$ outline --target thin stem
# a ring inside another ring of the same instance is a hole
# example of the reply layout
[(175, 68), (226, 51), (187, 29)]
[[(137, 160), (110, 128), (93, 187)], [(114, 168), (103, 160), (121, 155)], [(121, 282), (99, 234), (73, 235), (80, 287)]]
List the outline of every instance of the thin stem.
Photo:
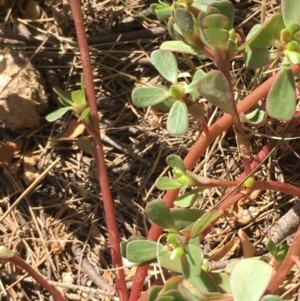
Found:
[[(111, 194), (109, 181), (104, 157), (104, 153), (100, 134), (98, 113), (91, 65), (87, 40), (81, 8), (79, 0), (69, 0), (69, 4), (71, 8), (72, 13), (77, 34), (78, 44), (80, 51), (82, 62), (83, 70), (86, 82), (86, 96), (92, 112), (92, 119), (91, 124), (88, 124), (88, 131), (92, 134), (93, 144), (93, 152), (96, 163), (99, 183), (101, 189), (105, 214), (111, 249), (111, 254), (113, 266), (117, 268), (122, 266), (122, 258), (120, 248), (120, 240), (115, 215), (114, 206)], [(125, 275), (123, 269), (117, 269), (115, 274), (117, 290), (121, 301), (128, 301), (128, 292), (126, 286)]]
[(1, 258), (1, 260), (7, 261), (19, 266), (23, 269), (33, 278), (44, 288), (58, 301), (67, 301), (55, 287), (49, 283), (47, 281), (42, 275), (38, 273), (36, 269), (34, 269), (22, 259), (19, 255), (15, 254), (11, 257), (7, 258)]

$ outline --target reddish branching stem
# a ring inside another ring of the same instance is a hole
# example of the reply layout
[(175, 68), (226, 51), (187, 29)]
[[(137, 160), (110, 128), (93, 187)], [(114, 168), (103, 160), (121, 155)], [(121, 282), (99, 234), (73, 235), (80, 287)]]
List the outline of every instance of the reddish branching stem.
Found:
[[(74, 20), (82, 62), (83, 71), (86, 83), (86, 96), (92, 112), (92, 124), (90, 124), (88, 130), (92, 134), (93, 144), (93, 150), (98, 174), (99, 184), (101, 189), (107, 225), (111, 248), (111, 253), (113, 266), (117, 268), (122, 266), (122, 258), (120, 248), (120, 240), (116, 221), (114, 208), (104, 156), (104, 152), (100, 135), (98, 113), (91, 65), (87, 40), (81, 8), (79, 0), (69, 0), (69, 4), (71, 9)], [(125, 280), (124, 272), (122, 269), (118, 269), (115, 274), (116, 280), (116, 285), (118, 292), (121, 301), (128, 301), (128, 293)]]
[[(226, 114), (218, 120), (210, 127), (207, 135), (201, 135), (198, 139), (185, 158), (184, 162), (187, 169), (191, 170), (210, 144), (214, 142), (215, 140), (222, 132), (227, 130), (232, 124), (232, 117)], [(245, 112), (255, 105), (257, 102), (267, 95), (277, 75), (276, 73), (248, 95), (237, 105), (238, 113)], [(142, 267), (138, 267), (131, 292), (130, 301), (137, 301), (141, 293), (148, 268), (148, 266), (144, 266)], [(163, 200), (167, 206), (172, 207), (174, 201), (178, 195), (178, 190), (167, 191), (163, 199)], [(153, 223), (148, 234), (148, 239), (153, 240), (157, 240), (162, 233), (162, 229)], [(295, 73), (300, 71), (300, 66), (293, 66), (293, 72)], [(241, 193), (239, 197), (244, 197)]]

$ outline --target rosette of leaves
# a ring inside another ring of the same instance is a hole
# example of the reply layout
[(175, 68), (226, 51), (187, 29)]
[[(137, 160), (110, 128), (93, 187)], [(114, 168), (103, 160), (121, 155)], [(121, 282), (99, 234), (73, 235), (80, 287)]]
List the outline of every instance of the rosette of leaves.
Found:
[(59, 96), (59, 100), (63, 106), (55, 111), (47, 115), (46, 118), (47, 121), (52, 122), (58, 119), (68, 112), (68, 111), (72, 111), (80, 120), (86, 120), (89, 118), (91, 110), (86, 100), (85, 89), (85, 84), (84, 77), (82, 74), (81, 79), (81, 89), (76, 91), (65, 91), (56, 86), (53, 90)]
[(165, 80), (171, 83), (170, 87), (166, 87), (162, 85), (146, 86), (135, 88), (132, 93), (132, 98), (133, 104), (139, 107), (143, 107), (156, 106), (161, 109), (169, 111), (167, 122), (167, 128), (170, 134), (175, 135), (181, 135), (187, 132), (188, 126), (188, 106), (193, 105), (192, 109), (190, 112), (197, 120), (201, 120), (204, 115), (203, 103), (196, 103), (199, 97), (199, 93), (195, 84), (200, 77), (205, 74), (202, 70), (198, 70), (194, 75), (190, 84), (183, 81), (178, 83), (178, 68), (176, 59), (173, 53), (169, 51), (159, 50), (155, 50), (151, 55), (151, 59), (154, 66)]
[(203, 58), (209, 57), (219, 63), (219, 61), (226, 58), (227, 61), (233, 58), (237, 53), (237, 38), (233, 28), (234, 12), (234, 7), (230, 1), (194, 1), (191, 6), (196, 7), (201, 9), (198, 14), (188, 8), (179, 7), (172, 11), (172, 16), (168, 22), (168, 28), (170, 35), (175, 41), (166, 41), (161, 45), (161, 49), (164, 49), (197, 55)]

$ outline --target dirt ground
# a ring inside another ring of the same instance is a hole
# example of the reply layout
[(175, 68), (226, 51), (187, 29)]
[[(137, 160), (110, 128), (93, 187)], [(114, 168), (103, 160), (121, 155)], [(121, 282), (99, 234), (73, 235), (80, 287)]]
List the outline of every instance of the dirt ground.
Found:
[[(50, 279), (69, 300), (114, 300), (109, 291), (114, 282), (111, 267), (109, 243), (94, 161), (88, 150), (83, 152), (81, 145), (83, 136), (87, 134), (72, 115), (68, 114), (54, 123), (48, 123), (43, 117), (58, 107), (58, 99), (52, 89), (55, 85), (63, 89), (74, 90), (79, 89), (82, 66), (73, 22), (67, 0), (16, 1), (0, 0), (0, 29), (2, 49), (8, 48), (23, 54), (40, 73), (48, 101), (48, 108), (43, 111), (41, 121), (31, 128), (9, 128), (5, 125), (0, 128), (1, 147), (0, 154), (0, 243), (19, 253), (24, 260)], [(105, 155), (115, 205), (120, 237), (125, 240), (136, 234), (147, 235), (150, 225), (143, 210), (147, 202), (161, 197), (162, 193), (156, 189), (154, 182), (159, 175), (168, 174), (165, 161), (167, 154), (178, 154), (183, 158), (200, 134), (197, 124), (193, 121), (191, 131), (179, 138), (170, 137), (166, 130), (166, 115), (151, 109), (145, 110), (134, 107), (131, 102), (132, 89), (142, 83), (159, 83), (163, 81), (149, 61), (150, 52), (158, 48), (161, 42), (169, 38), (166, 29), (149, 12), (150, 1), (128, 0), (102, 1), (82, 0), (82, 8), (91, 54)], [(267, 192), (258, 196), (254, 204), (249, 205), (257, 214), (255, 220), (245, 217), (232, 221), (227, 217), (222, 218), (207, 237), (203, 245), (205, 251), (212, 255), (225, 244), (235, 240), (238, 228), (242, 227), (256, 247), (259, 255), (266, 251), (263, 241), (270, 226), (296, 202), (294, 198)], [(222, 179), (233, 179), (242, 171), (234, 140), (234, 134), (230, 130), (212, 144), (195, 168), (198, 173)], [(49, 295), (38, 287), (27, 274), (10, 264), (2, 265), (0, 279), (1, 295), (4, 300), (49, 300)], [(287, 145), (282, 145), (256, 176), (269, 179), (274, 178), (297, 185), (299, 181), (299, 143), (294, 139)], [(236, 12), (236, 24), (246, 32), (251, 26), (278, 9), (277, 1), (267, 0), (264, 8), (259, 1), (234, 1)], [(236, 79), (236, 90), (241, 97), (259, 85), (259, 74), (244, 71), (241, 59), (232, 64), (232, 74)], [(216, 189), (204, 193), (196, 204), (196, 208), (209, 209), (217, 203), (224, 190)], [(259, 131), (262, 135), (249, 134), (255, 153), (268, 140), (263, 135), (275, 135), (273, 126), (264, 125)], [(287, 280), (282, 290), (284, 300), (294, 300), (293, 294), (298, 290), (299, 277), (298, 272)], [(241, 248), (235, 244), (220, 260), (241, 257)], [(83, 260), (88, 261), (97, 273), (92, 280), (79, 265)], [(134, 274), (134, 268), (125, 268), (129, 288)], [(188, 71), (189, 67), (178, 54), (180, 71)], [(209, 118), (210, 124), (220, 116), (220, 112), (211, 110)], [(109, 284), (103, 288), (99, 274)], [(26, 111), (27, 118), (32, 119), (33, 113)], [(210, 62), (204, 62), (207, 68)]]

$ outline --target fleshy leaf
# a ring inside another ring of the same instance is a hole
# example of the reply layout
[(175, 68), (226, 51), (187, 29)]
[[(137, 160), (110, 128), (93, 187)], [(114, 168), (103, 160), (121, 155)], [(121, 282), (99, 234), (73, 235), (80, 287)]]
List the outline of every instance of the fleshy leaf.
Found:
[(273, 45), (274, 41), (280, 39), (280, 34), (281, 30), (285, 28), (285, 26), (281, 14), (274, 14), (271, 18), (267, 19), (263, 25), (258, 24), (254, 25), (248, 34), (246, 40), (246, 42), (239, 47), (239, 50), (244, 50), (247, 46), (251, 46), (257, 48), (263, 48), (268, 47)]
[(274, 295), (266, 295), (259, 301), (283, 301), (282, 298), (278, 297), (280, 296)]
[(71, 97), (71, 92), (67, 91), (65, 91), (61, 89), (58, 87), (54, 87), (53, 89), (54, 91), (59, 97), (60, 102), (65, 106), (69, 106), (73, 104)]
[(208, 300), (204, 295), (191, 281), (187, 280), (183, 280), (183, 282), (178, 285), (179, 292), (180, 292), (186, 301), (206, 301)]
[(157, 299), (157, 297), (159, 293), (163, 288), (163, 286), (156, 286), (152, 288), (151, 288), (150, 292), (149, 292), (147, 301), (156, 301)]
[(227, 30), (223, 29), (213, 28), (208, 28), (203, 31), (207, 40), (215, 47), (221, 48), (225, 47), (229, 38), (229, 34)]
[(219, 14), (212, 14), (207, 16), (202, 19), (202, 26), (204, 26), (206, 28), (217, 28), (221, 29), (227, 27), (228, 27), (229, 21), (227, 17), (223, 15)]
[(169, 91), (165, 88), (153, 86), (148, 86), (146, 87), (139, 87), (134, 89), (132, 93), (132, 98), (133, 104), (139, 107), (146, 107), (155, 105), (160, 103), (170, 97), (170, 95)]
[(171, 155), (169, 155), (166, 159), (167, 164), (172, 168), (177, 168), (182, 171), (184, 172), (186, 169), (182, 159), (178, 156), (173, 154)]
[(75, 91), (71, 93), (72, 100), (74, 104), (80, 106), (84, 104), (85, 104), (85, 97), (83, 91), (79, 90)]
[(187, 34), (191, 34), (193, 33), (194, 25), (194, 21), (191, 13), (187, 10), (183, 8), (178, 8), (173, 11), (173, 15), (177, 25), (183, 34), (183, 35)]
[(185, 134), (188, 128), (188, 112), (187, 107), (185, 103), (180, 101), (176, 101), (172, 107), (169, 113), (167, 121), (167, 128), (170, 134), (173, 135), (180, 135)]
[(273, 274), (273, 268), (268, 264), (264, 262), (257, 259), (250, 258), (244, 259), (238, 262), (233, 268), (230, 279), (231, 289), (234, 300), (243, 301), (241, 300), (254, 301), (259, 301), (268, 285), (271, 278)]
[(178, 68), (176, 59), (173, 53), (169, 51), (158, 49), (160, 50), (156, 50), (151, 53), (151, 59), (153, 64), (158, 71), (165, 79), (173, 84), (177, 83), (178, 72)]
[(179, 197), (174, 201), (174, 205), (182, 207), (188, 207), (192, 206), (199, 197), (202, 191), (201, 189), (196, 189), (191, 191), (187, 193), (186, 193)]
[(268, 250), (271, 254), (271, 255), (275, 256), (277, 251), (277, 249), (275, 243), (270, 239), (266, 242), (266, 246)]
[(271, 59), (270, 52), (267, 48), (258, 48), (247, 46), (249, 47), (246, 47), (245, 55), (244, 59), (246, 67), (254, 69), (263, 67), (269, 63)]
[(291, 0), (281, 0), (281, 8), (284, 21), (284, 22), (286, 26), (287, 27), (293, 24), (299, 24), (300, 22), (300, 1), (298, 0), (294, 0), (291, 6)]
[(225, 76), (219, 71), (211, 71), (200, 78), (197, 85), (199, 93), (209, 101), (216, 106), (220, 107), (223, 111), (232, 115), (235, 113), (232, 107), (230, 88), (227, 80)]
[(156, 187), (160, 190), (164, 190), (162, 191), (168, 190), (177, 189), (182, 187), (182, 184), (178, 183), (177, 180), (172, 179), (168, 177), (158, 177), (156, 181)]
[(222, 15), (225, 15), (228, 19), (228, 23), (226, 27), (224, 27), (228, 30), (229, 30), (233, 28), (234, 16), (234, 8), (233, 4), (229, 1), (215, 1), (209, 6), (212, 6), (218, 9)]
[(193, 76), (192, 81), (192, 82), (196, 81), (206, 74), (207, 73), (202, 70), (202, 69), (198, 69)]
[(212, 279), (214, 283), (218, 286), (218, 291), (222, 292), (223, 293), (227, 293), (231, 294), (230, 282), (230, 278), (229, 274), (225, 273), (217, 273), (211, 272), (213, 273), (209, 273), (210, 278)]
[(182, 260), (182, 267), (183, 275), (185, 279), (189, 279), (194, 276), (198, 276), (199, 277), (201, 273), (201, 269), (203, 258), (203, 253), (200, 247), (192, 244), (187, 245), (187, 254), (184, 259), (183, 257)]
[(158, 225), (164, 229), (175, 229), (175, 224), (169, 208), (168, 208), (164, 202), (157, 200), (156, 200), (147, 204), (145, 210), (148, 217), (152, 222)]
[(296, 98), (295, 83), (293, 74), (291, 69), (282, 69), (279, 73), (272, 86), (267, 97), (266, 105), (266, 109), (269, 116), (276, 119), (281, 120), (287, 121), (291, 120), (294, 114), (296, 105)]
[(59, 109), (49, 114), (45, 117), (48, 122), (52, 122), (60, 118), (61, 117), (67, 112), (71, 110), (72, 110), (72, 106), (68, 106), (68, 107), (59, 108)]
[(163, 252), (163, 245), (153, 241), (147, 240), (133, 240), (126, 245), (126, 253), (127, 259), (131, 262), (137, 263), (141, 263), (156, 259), (157, 257), (157, 253), (159, 252)]
[(206, 213), (196, 221), (192, 228), (191, 235), (192, 239), (193, 238), (199, 235), (208, 227), (210, 223), (220, 216), (220, 213), (216, 211), (211, 211), (213, 212), (208, 212)]
[(88, 108), (85, 108), (80, 117), (78, 121), (79, 121), (87, 119), (91, 112), (91, 108), (90, 107), (86, 107)]
[(168, 50), (176, 52), (184, 53), (201, 56), (201, 58), (205, 58), (204, 53), (203, 51), (195, 46), (183, 41), (166, 41), (161, 44), (160, 49), (164, 50)]
[(240, 113), (240, 119), (242, 122), (246, 122), (254, 125), (258, 125), (263, 123), (266, 121), (267, 117), (265, 111), (257, 109), (255, 109), (255, 110), (247, 114)]
[(171, 214), (175, 223), (175, 225), (176, 229), (180, 231), (180, 230), (184, 229), (193, 223), (203, 215), (205, 213), (201, 210), (197, 209), (190, 209), (176, 208), (172, 208), (171, 210)]

